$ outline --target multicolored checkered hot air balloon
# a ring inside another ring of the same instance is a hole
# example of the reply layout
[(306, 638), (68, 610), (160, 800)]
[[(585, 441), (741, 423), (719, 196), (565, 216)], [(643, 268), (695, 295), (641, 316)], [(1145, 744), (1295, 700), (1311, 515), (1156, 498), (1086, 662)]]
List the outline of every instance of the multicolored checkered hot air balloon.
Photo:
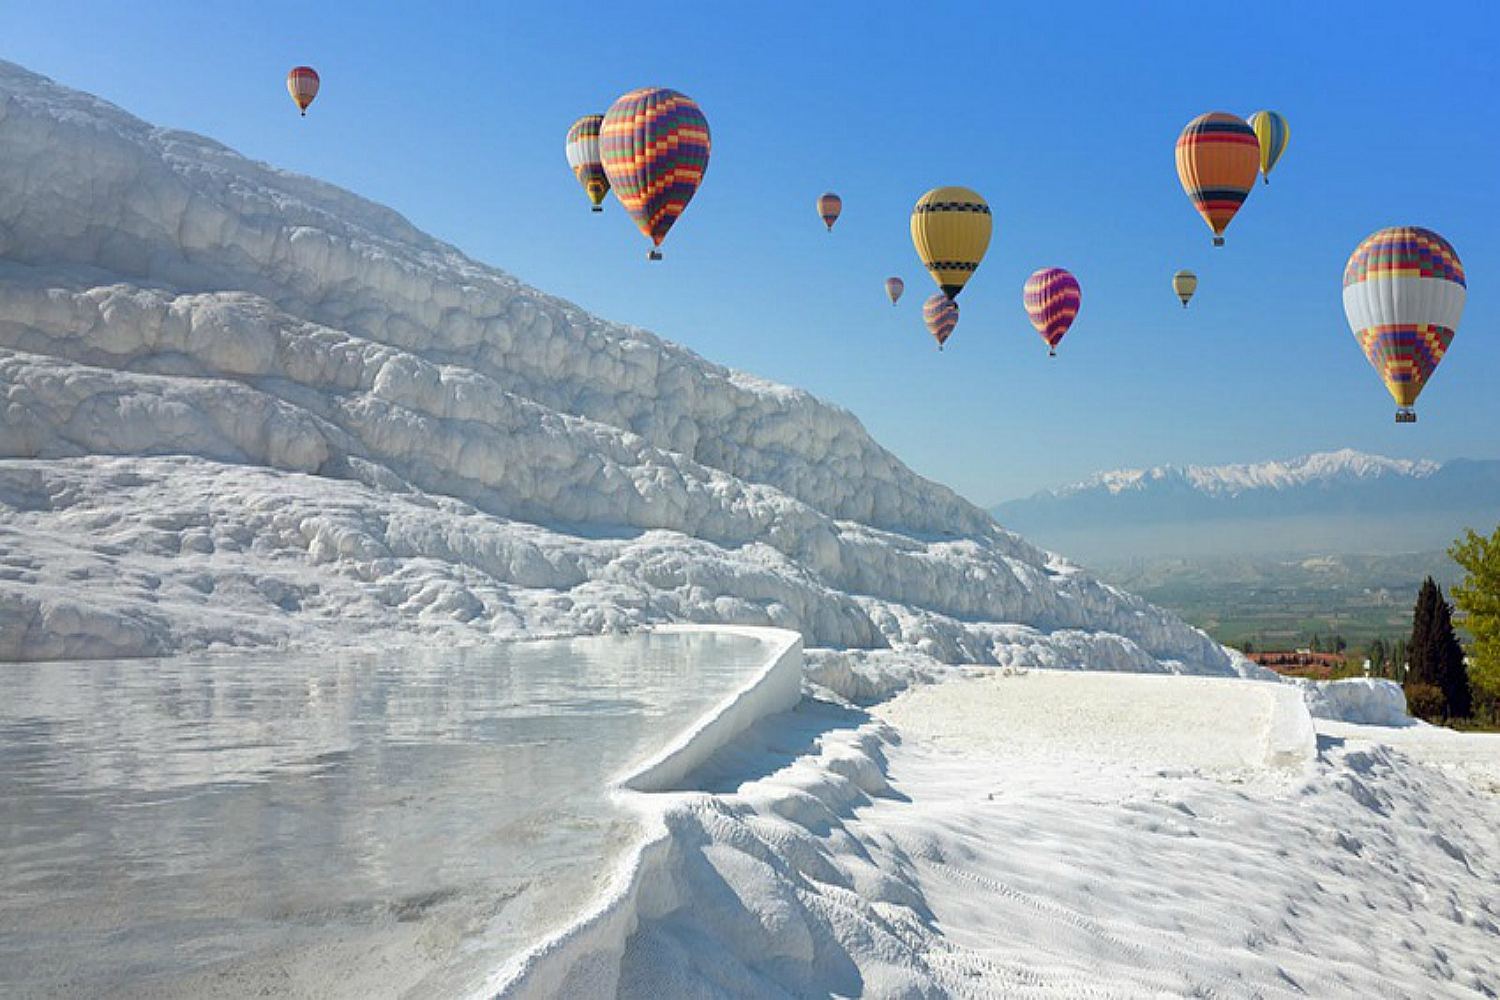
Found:
[(567, 134), (565, 149), (568, 163), (591, 202), (593, 212), (602, 212), (602, 203), (609, 190), (610, 184), (604, 171), (600, 148), (600, 133), (604, 115), (593, 114), (580, 117), (570, 128)]
[(922, 196), (914, 206), (910, 222), (911, 236), (918, 255), (937, 284), (949, 298), (956, 298), (983, 259), (992, 236), (992, 217), (989, 207), (977, 193), (964, 187), (943, 187), (931, 190)]
[(1184, 269), (1176, 271), (1172, 278), (1172, 285), (1174, 293), (1178, 296), (1185, 310), (1195, 292), (1198, 282), (1196, 274), (1189, 270)]
[(1038, 270), (1029, 277), (1024, 287), (1023, 302), (1031, 323), (1049, 346), (1049, 356), (1055, 356), (1057, 346), (1076, 318), (1081, 304), (1081, 288), (1075, 277), (1065, 269), (1053, 267)]
[(956, 302), (940, 291), (932, 295), (924, 302), (923, 309), (924, 322), (932, 336), (937, 340), (939, 351), (951, 335), (959, 319), (959, 312)]
[(1224, 245), (1223, 232), (1248, 196), (1260, 167), (1260, 145), (1254, 130), (1242, 119), (1226, 113), (1214, 112), (1194, 118), (1183, 130), (1176, 143), (1176, 164), (1181, 184), (1195, 207), (1213, 232), (1215, 246)]
[(904, 291), (904, 281), (898, 277), (893, 276), (887, 278), (884, 283), (886, 292), (893, 306), (897, 304)]
[(1269, 174), (1284, 153), (1289, 141), (1289, 126), (1284, 117), (1277, 112), (1264, 110), (1253, 113), (1246, 121), (1256, 135), (1259, 146), (1260, 163), (1259, 168), (1264, 183), (1269, 184)]
[(683, 94), (664, 88), (643, 88), (626, 93), (613, 104), (604, 117), (600, 137), (603, 168), (619, 201), (654, 245), (647, 258), (661, 260), (658, 248), (701, 184), (708, 164), (711, 144), (708, 123), (698, 105)]
[(1453, 340), (1467, 296), (1464, 269), (1453, 247), (1440, 234), (1417, 227), (1393, 227), (1380, 230), (1361, 242), (1349, 259), (1344, 275), (1343, 301), (1348, 322), (1370, 363), (1375, 367), (1398, 406), (1395, 419), (1397, 423), (1415, 422), (1414, 403)]
[(306, 66), (298, 66), (287, 72), (286, 87), (304, 117), (308, 107), (316, 97), (320, 86), (320, 77), (313, 68)]
[(827, 192), (817, 198), (817, 211), (830, 233), (841, 212), (842, 203), (841, 199), (836, 193)]

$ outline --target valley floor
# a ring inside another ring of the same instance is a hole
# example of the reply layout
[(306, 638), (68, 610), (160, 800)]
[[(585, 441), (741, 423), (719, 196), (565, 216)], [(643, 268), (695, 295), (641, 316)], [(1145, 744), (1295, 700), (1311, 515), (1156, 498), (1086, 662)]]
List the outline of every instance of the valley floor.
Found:
[(638, 927), (626, 944), (618, 990), (624, 997), (795, 996), (1136, 997), (1381, 997), (1496, 996), (1500, 980), (1500, 739), (1425, 727), (1384, 728), (1309, 721), (1281, 686), (1244, 681), (1117, 674), (989, 671), (915, 688), (866, 710), (818, 699), (763, 722), (667, 809), (672, 856), (642, 898)]

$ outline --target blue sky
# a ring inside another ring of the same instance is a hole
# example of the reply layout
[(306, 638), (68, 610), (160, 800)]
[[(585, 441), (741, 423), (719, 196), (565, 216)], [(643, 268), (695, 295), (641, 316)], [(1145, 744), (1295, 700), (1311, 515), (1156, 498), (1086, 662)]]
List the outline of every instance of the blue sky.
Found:
[[(1459, 0), (1429, 14), (1410, 2), (1254, 3), (1224, 21), (1203, 4), (612, 4), (160, 2), (149, 5), (53, 1), (0, 4), (0, 56), (107, 99), (152, 122), (205, 133), (253, 157), (330, 180), (392, 207), (471, 255), (611, 319), (645, 326), (716, 361), (799, 386), (855, 411), (875, 436), (915, 468), (986, 504), (1120, 465), (1259, 460), (1345, 446), (1405, 457), (1500, 456), (1500, 299), (1500, 144), (1491, 106), (1500, 90), (1500, 6)], [(1393, 425), (1393, 405), (1346, 328), (1340, 297), (1341, 268), (1357, 241), (1381, 226), (1411, 223), (1435, 228), (1454, 243), (1469, 273), (1468, 308), (1453, 347), (1420, 401), (1417, 425)], [(666, 261), (647, 265), (644, 241), (615, 202), (594, 216), (564, 163), (563, 137), (570, 122), (637, 85), (674, 86), (700, 102), (714, 133), (706, 183), (665, 244)], [(1269, 187), (1257, 187), (1218, 250), (1175, 179), (1173, 143), (1183, 123), (1205, 110), (1247, 113), (1268, 106), (1288, 116), (1293, 139)], [(920, 301), (932, 291), (910, 245), (907, 218), (914, 199), (941, 183), (972, 186), (990, 201), (998, 228), (987, 258), (961, 299), (963, 320), (940, 356), (920, 323)], [(1083, 311), (1054, 361), (1027, 322), (1019, 300), (1026, 275), (1051, 264), (1070, 268), (1083, 284)], [(298, 119), (281, 82), (288, 67), (306, 61), (321, 70), (324, 89), (306, 120)], [(1178, 266), (1199, 272), (1199, 295), (1185, 313), (1168, 288)], [(827, 188), (842, 194), (845, 215), (827, 236), (813, 202)], [(905, 277), (908, 296), (893, 310), (881, 290), (888, 273)]]

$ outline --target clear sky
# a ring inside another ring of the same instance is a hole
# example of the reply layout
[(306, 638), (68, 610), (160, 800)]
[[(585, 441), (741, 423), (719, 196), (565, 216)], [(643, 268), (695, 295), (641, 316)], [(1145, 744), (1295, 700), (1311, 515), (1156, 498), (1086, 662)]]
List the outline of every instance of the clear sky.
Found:
[[(855, 412), (876, 437), (916, 469), (985, 504), (1115, 467), (1165, 463), (1252, 461), (1344, 446), (1404, 457), (1500, 456), (1500, 129), (1500, 6), (1489, 2), (1299, 2), (1139, 4), (615, 3), (152, 2), (138, 3), (0, 3), (0, 56), (107, 99), (154, 123), (205, 133), (253, 157), (332, 181), (391, 207), (469, 254), (610, 319), (642, 325), (724, 364), (806, 388)], [(1429, 226), (1450, 238), (1469, 273), (1468, 308), (1454, 345), (1420, 401), (1417, 425), (1394, 426), (1392, 403), (1346, 327), (1339, 293), (1345, 258), (1364, 235), (1393, 223)], [(594, 216), (564, 162), (563, 136), (576, 115), (603, 111), (623, 90), (668, 85), (697, 99), (711, 123), (714, 149), (704, 186), (665, 243), (666, 261), (648, 265), (645, 241), (612, 199)], [(1292, 140), (1268, 187), (1257, 186), (1218, 250), (1175, 179), (1173, 141), (1188, 119), (1210, 109), (1245, 114), (1266, 106), (1289, 118)], [(964, 184), (986, 196), (996, 216), (995, 242), (961, 300), (962, 322), (941, 355), (920, 323), (920, 302), (933, 290), (909, 243), (908, 211), (928, 187)], [(1025, 276), (1049, 264), (1070, 268), (1083, 285), (1083, 311), (1053, 361), (1020, 306)], [(306, 120), (298, 118), (282, 84), (287, 68), (305, 61), (322, 73), (323, 89)], [(814, 198), (827, 188), (842, 194), (845, 214), (830, 237), (816, 216)], [(1168, 287), (1175, 268), (1196, 269), (1200, 292), (1185, 313)], [(907, 297), (893, 310), (881, 286), (889, 273), (907, 280)]]

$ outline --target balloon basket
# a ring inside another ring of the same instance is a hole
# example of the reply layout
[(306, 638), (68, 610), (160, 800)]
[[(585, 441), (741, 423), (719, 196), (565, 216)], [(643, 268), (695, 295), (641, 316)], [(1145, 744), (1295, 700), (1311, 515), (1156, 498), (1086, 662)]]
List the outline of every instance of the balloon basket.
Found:
[(1221, 236), (1215, 236), (1213, 239), (1213, 246), (1218, 247), (1225, 245), (1225, 239)]
[(662, 253), (658, 250), (654, 249), (648, 252), (647, 259), (653, 261), (659, 261), (663, 259)]
[(595, 213), (602, 213), (603, 209), (601, 205), (595, 205), (591, 207), (591, 211)]
[(1399, 424), (1404, 423), (1416, 423), (1417, 416), (1413, 408), (1402, 407), (1397, 409), (1395, 416), (1395, 422)]
[(1056, 353), (1055, 349), (1049, 349), (1049, 353), (1048, 356), (1054, 358), (1056, 357)]

